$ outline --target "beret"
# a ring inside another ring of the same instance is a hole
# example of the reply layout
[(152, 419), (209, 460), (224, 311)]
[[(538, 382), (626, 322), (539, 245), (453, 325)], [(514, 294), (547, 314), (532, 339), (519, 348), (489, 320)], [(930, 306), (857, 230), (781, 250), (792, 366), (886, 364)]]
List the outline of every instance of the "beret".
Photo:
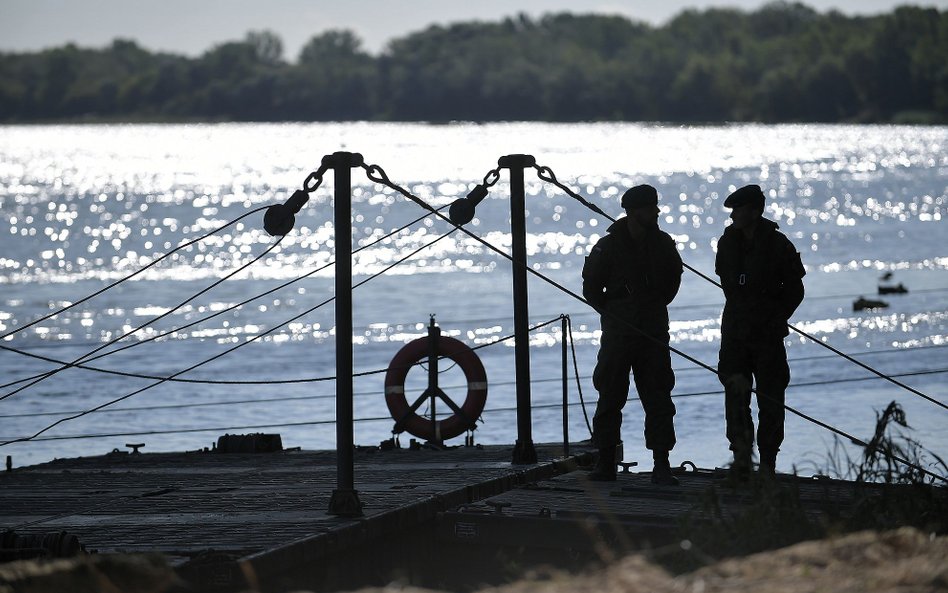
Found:
[(656, 189), (652, 186), (645, 184), (629, 188), (623, 195), (621, 199), (621, 207), (624, 209), (632, 209), (653, 206), (657, 206), (658, 202), (658, 194)]
[(754, 184), (741, 187), (729, 195), (724, 202), (724, 206), (728, 208), (732, 208), (750, 205), (760, 208), (764, 207), (765, 198), (760, 186)]

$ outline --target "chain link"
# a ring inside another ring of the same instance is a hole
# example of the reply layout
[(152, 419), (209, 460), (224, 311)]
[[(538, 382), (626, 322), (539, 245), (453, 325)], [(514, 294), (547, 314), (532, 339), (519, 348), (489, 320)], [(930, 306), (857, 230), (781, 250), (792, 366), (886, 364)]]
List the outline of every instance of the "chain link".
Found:
[(489, 188), (496, 184), (500, 177), (500, 172), (498, 167), (489, 171), (485, 176), (483, 180), (482, 184), (485, 188)]
[(315, 171), (311, 172), (307, 178), (303, 181), (302, 188), (308, 193), (312, 193), (318, 189), (323, 180), (323, 176), (327, 169), (326, 165), (322, 165)]

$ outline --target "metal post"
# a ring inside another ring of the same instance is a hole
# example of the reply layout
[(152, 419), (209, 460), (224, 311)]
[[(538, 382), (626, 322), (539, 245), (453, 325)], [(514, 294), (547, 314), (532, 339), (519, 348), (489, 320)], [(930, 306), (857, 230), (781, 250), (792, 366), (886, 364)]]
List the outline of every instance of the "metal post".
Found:
[(335, 270), (336, 373), (337, 488), (332, 493), (328, 514), (344, 516), (362, 516), (362, 506), (354, 486), (353, 374), (352, 322), (351, 199), (351, 168), (361, 166), (363, 162), (363, 156), (357, 153), (338, 152), (323, 157), (322, 164), (334, 170), (334, 222), (336, 258)]
[(439, 372), (438, 367), (439, 347), (438, 342), (441, 332), (440, 327), (436, 326), (434, 316), (431, 314), (428, 329), (428, 390), (430, 393), (430, 410), (432, 430), (433, 437), (431, 442), (439, 446), (443, 444), (443, 439), (441, 439), (439, 425), (436, 416), (436, 404), (439, 391)]
[(535, 166), (535, 158), (531, 155), (514, 154), (501, 157), (498, 162), (499, 167), (510, 170), (512, 254), (513, 260), (513, 284), (517, 417), (518, 436), (513, 455), (513, 464), (531, 464), (537, 462), (537, 456), (532, 437), (530, 380), (529, 328), (528, 304), (525, 207), (524, 168)]
[(564, 456), (569, 456), (570, 452), (569, 447), (569, 432), (568, 423), (569, 419), (568, 404), (568, 356), (567, 349), (568, 319), (564, 314), (561, 318), (561, 349), (562, 371), (562, 385), (563, 407), (562, 413), (563, 417), (563, 452)]

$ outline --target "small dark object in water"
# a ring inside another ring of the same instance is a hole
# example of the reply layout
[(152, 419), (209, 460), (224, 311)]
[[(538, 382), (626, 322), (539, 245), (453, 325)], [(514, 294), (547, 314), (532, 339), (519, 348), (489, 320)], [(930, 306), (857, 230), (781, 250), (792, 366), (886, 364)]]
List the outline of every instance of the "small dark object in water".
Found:
[(908, 292), (908, 289), (901, 283), (897, 284), (899, 285), (893, 286), (878, 285), (878, 294), (904, 294)]
[(889, 305), (885, 301), (868, 299), (861, 296), (853, 303), (853, 311), (859, 311), (869, 309), (887, 308)]

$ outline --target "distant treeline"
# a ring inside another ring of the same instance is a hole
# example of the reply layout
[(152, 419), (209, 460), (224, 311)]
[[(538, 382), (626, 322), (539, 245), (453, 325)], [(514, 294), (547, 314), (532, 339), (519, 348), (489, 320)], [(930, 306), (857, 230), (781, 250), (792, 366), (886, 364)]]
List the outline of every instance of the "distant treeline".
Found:
[(145, 51), (133, 41), (117, 40), (105, 49), (85, 49), (71, 45), (28, 54), (0, 53), (0, 122), (80, 120), (138, 121), (227, 120), (248, 121), (327, 120), (470, 121), (523, 120), (567, 121), (604, 120), (697, 122), (744, 121), (779, 122), (948, 122), (948, 11), (907, 7), (874, 17), (847, 17), (837, 12), (819, 13), (804, 5), (777, 2), (753, 12), (725, 9), (682, 12), (662, 28), (611, 16), (555, 14), (536, 19), (522, 16), (492, 23), (474, 22), (432, 27), (395, 40), (378, 56), (369, 55), (351, 31), (330, 31), (311, 38), (294, 63), (284, 59), (282, 40), (272, 32), (250, 32), (243, 40), (220, 44), (197, 58)]

